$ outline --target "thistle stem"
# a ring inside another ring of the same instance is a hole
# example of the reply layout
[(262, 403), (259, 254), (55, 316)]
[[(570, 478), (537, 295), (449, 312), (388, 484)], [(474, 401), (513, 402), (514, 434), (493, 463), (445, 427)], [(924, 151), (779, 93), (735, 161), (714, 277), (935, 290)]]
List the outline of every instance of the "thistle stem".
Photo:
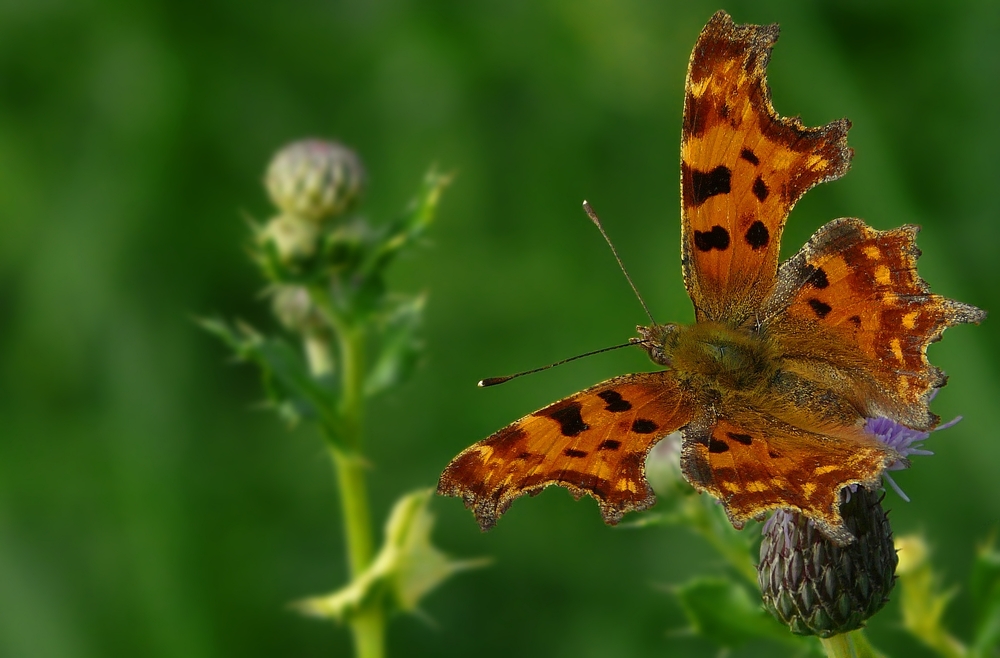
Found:
[(821, 639), (821, 643), (828, 658), (859, 658), (855, 649), (854, 644), (848, 634), (839, 634), (832, 637)]
[(871, 644), (864, 633), (863, 628), (848, 633), (835, 635), (829, 638), (821, 638), (820, 641), (828, 658), (885, 658), (884, 654), (875, 649)]
[[(345, 537), (351, 578), (357, 577), (368, 567), (373, 557), (373, 536), (365, 480), (365, 464), (357, 457), (332, 447), (330, 450), (336, 472), (344, 519)], [(385, 654), (385, 617), (381, 606), (372, 606), (352, 618), (350, 623), (355, 645), (355, 655), (359, 658), (382, 658)]]
[[(333, 308), (323, 289), (314, 289), (310, 295), (331, 325), (332, 335), (317, 335), (306, 338), (305, 349), (313, 376), (332, 374), (334, 361), (331, 350), (330, 338), (336, 341), (341, 391), (342, 434), (336, 444), (328, 438), (328, 447), (334, 467), (342, 508), (349, 571), (352, 578), (358, 577), (371, 563), (374, 553), (374, 540), (365, 477), (366, 466), (359, 453), (363, 444), (364, 364), (364, 333), (344, 320)], [(350, 620), (357, 658), (382, 658), (385, 654), (385, 637), (386, 621), (383, 609), (379, 606), (371, 606)]]

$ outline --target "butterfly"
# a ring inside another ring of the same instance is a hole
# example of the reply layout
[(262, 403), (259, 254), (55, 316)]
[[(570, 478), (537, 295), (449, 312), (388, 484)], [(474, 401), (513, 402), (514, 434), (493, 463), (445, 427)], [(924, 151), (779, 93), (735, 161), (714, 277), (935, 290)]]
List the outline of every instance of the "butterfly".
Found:
[(516, 497), (556, 484), (597, 499), (605, 522), (615, 525), (626, 512), (646, 509), (656, 501), (643, 471), (651, 446), (677, 430), (682, 435), (681, 470), (692, 487), (718, 498), (736, 529), (776, 508), (795, 510), (810, 518), (827, 537), (842, 545), (853, 540), (839, 512), (840, 491), (848, 486), (876, 487), (886, 467), (902, 457), (863, 430), (867, 418), (885, 417), (917, 430), (932, 430), (940, 420), (927, 407), (935, 391), (947, 382), (944, 373), (926, 360), (926, 349), (948, 326), (982, 321), (983, 310), (932, 293), (917, 273), (916, 225), (881, 232), (854, 218), (836, 219), (821, 227), (795, 255), (779, 264), (779, 245), (786, 218), (797, 200), (814, 185), (843, 176), (854, 154), (847, 145), (848, 119), (813, 128), (774, 112), (765, 73), (779, 26), (737, 25), (721, 10), (704, 27), (692, 52), (686, 80), (681, 149), (681, 264), (684, 284), (694, 305), (696, 323), (640, 325), (636, 341), (663, 370), (617, 376), (552, 404), (509, 425), (458, 454), (441, 474), (438, 493), (463, 498), (484, 531), (492, 527)]

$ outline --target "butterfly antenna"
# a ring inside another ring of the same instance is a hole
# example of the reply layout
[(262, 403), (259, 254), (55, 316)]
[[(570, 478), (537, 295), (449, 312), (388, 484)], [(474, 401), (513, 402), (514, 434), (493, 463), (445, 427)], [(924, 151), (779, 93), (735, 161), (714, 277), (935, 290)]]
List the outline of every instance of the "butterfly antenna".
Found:
[(642, 338), (636, 337), (623, 344), (603, 348), (575, 356), (544, 366), (506, 376), (486, 378), (478, 382), (478, 387), (488, 387), (504, 383), (518, 377), (538, 372), (582, 358), (626, 347), (645, 342)]
[(600, 220), (596, 213), (587, 201), (583, 200), (583, 208), (588, 216), (598, 229), (610, 248), (628, 282), (647, 315), (652, 325), (656, 323), (649, 309), (626, 269), (613, 244), (602, 225)]

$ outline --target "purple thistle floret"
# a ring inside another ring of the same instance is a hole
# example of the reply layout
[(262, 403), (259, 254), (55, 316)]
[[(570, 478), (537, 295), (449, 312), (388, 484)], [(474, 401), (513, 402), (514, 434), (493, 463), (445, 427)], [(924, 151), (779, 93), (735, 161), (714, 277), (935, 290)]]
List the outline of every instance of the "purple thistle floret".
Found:
[[(910, 467), (909, 455), (929, 456), (935, 453), (922, 448), (922, 443), (930, 437), (931, 433), (950, 428), (962, 420), (962, 416), (958, 416), (950, 421), (941, 425), (930, 431), (915, 430), (885, 417), (866, 418), (865, 431), (899, 454), (900, 458), (889, 465), (883, 475), (886, 481), (904, 501), (910, 502), (909, 498), (889, 474), (888, 471), (904, 470)], [(762, 532), (766, 534), (773, 525), (780, 524), (786, 537), (786, 541), (792, 541), (788, 524), (794, 520), (793, 514), (790, 510), (780, 509), (765, 522)], [(857, 491), (858, 485), (851, 485), (845, 488), (845, 501), (850, 499), (851, 493)]]
[[(909, 468), (910, 464), (908, 457), (912, 455), (926, 456), (935, 454), (922, 448), (922, 442), (930, 437), (931, 431), (919, 431), (900, 424), (888, 418), (879, 417), (866, 419), (865, 431), (872, 435), (885, 445), (898, 453), (900, 458), (888, 466), (883, 474), (884, 478), (903, 500), (910, 503), (910, 500), (887, 472)], [(963, 418), (959, 416), (952, 420), (939, 426), (932, 431), (937, 431), (946, 429), (958, 423)]]

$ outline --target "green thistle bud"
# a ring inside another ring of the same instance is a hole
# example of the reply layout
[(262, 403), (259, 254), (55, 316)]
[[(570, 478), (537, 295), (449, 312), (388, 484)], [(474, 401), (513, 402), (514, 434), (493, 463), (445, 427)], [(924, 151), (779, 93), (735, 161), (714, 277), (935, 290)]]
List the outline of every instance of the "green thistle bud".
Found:
[(286, 215), (292, 215), (320, 222), (345, 212), (360, 196), (364, 183), (365, 174), (359, 158), (352, 150), (338, 143), (314, 139), (292, 142), (275, 154), (267, 170), (265, 182), (269, 194), (274, 204)]
[(298, 260), (304, 260), (313, 256), (316, 251), (320, 235), (319, 225), (315, 222), (297, 215), (283, 214), (271, 219), (263, 228), (258, 230), (257, 239), (260, 244), (272, 243), (282, 262), (288, 263)]
[(764, 525), (758, 574), (764, 606), (771, 614), (797, 634), (827, 637), (858, 629), (886, 603), (894, 584), (897, 560), (891, 528), (878, 493), (859, 488), (855, 492), (842, 491), (841, 513), (847, 528), (856, 539), (843, 547), (828, 539), (809, 519), (797, 512), (778, 510)]
[(312, 333), (323, 330), (326, 326), (321, 314), (310, 299), (308, 291), (305, 287), (296, 285), (282, 285), (275, 288), (272, 293), (272, 309), (276, 317), (286, 329), (302, 333)]
[(661, 439), (651, 450), (647, 458), (645, 466), (647, 480), (658, 496), (668, 497), (679, 495), (690, 495), (694, 493), (683, 476), (680, 465), (681, 442), (681, 432), (675, 432)]

